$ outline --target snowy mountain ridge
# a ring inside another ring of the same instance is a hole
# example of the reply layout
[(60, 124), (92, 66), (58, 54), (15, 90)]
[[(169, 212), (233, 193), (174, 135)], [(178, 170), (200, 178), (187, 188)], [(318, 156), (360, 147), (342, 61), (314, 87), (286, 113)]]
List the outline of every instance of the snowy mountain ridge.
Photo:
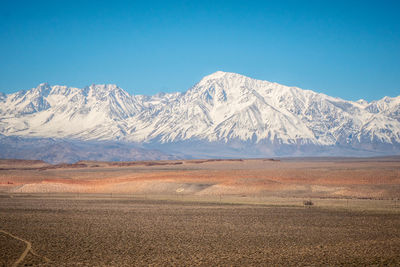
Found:
[(238, 74), (219, 71), (205, 77), (186, 92), (167, 94), (162, 93), (152, 96), (132, 95), (115, 85), (92, 85), (82, 89), (64, 86), (41, 84), (36, 88), (7, 95), (0, 93), (0, 133), (8, 136), (64, 138), (83, 140), (113, 140), (158, 145), (188, 142), (201, 142), (205, 144), (224, 144), (239, 153), (246, 151), (246, 146), (260, 150), (254, 155), (290, 155), (297, 151), (306, 154), (310, 146), (319, 148), (334, 147), (356, 151), (378, 151), (391, 154), (400, 152), (400, 96), (392, 98), (388, 97), (368, 103), (365, 99), (353, 102), (302, 89), (254, 79)]

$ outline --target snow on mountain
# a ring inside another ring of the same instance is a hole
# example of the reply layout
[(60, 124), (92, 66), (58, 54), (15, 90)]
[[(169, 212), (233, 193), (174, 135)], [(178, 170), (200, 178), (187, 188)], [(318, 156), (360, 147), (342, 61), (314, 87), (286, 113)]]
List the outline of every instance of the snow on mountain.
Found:
[(51, 87), (46, 84), (42, 84), (26, 92), (22, 91), (8, 96), (5, 102), (0, 103), (1, 116), (0, 127), (0, 131), (6, 135), (15, 135), (26, 136), (63, 138), (68, 137), (89, 140), (99, 139), (104, 140), (118, 139), (125, 135), (123, 127), (117, 124), (116, 121), (122, 121), (126, 118), (133, 116), (142, 110), (142, 106), (135, 97), (131, 96), (125, 91), (115, 85), (92, 85), (83, 89), (71, 88), (64, 86), (55, 86)]
[(241, 147), (238, 151), (243, 151), (243, 147), (261, 148), (260, 156), (266, 151), (271, 154), (283, 147), (292, 147), (286, 152), (279, 153), (289, 155), (294, 148), (306, 151), (310, 146), (319, 147), (339, 147), (345, 149), (376, 151), (384, 152), (390, 146), (388, 153), (398, 153), (400, 141), (400, 97), (392, 98), (386, 97), (380, 100), (369, 103), (364, 100), (353, 102), (302, 89), (254, 79), (237, 74), (219, 71), (205, 77), (185, 93), (159, 94), (152, 96), (131, 95), (115, 85), (92, 85), (82, 89), (44, 84), (30, 90), (7, 95), (0, 94), (0, 133), (9, 136), (68, 138), (84, 140), (119, 140), (160, 145), (165, 145), (183, 142), (201, 142), (205, 144), (221, 143), (234, 148)]
[(366, 109), (372, 113), (381, 113), (387, 116), (395, 119), (399, 121), (400, 121), (400, 96), (398, 96), (393, 98), (391, 97), (385, 97), (380, 100), (371, 102), (366, 108)]

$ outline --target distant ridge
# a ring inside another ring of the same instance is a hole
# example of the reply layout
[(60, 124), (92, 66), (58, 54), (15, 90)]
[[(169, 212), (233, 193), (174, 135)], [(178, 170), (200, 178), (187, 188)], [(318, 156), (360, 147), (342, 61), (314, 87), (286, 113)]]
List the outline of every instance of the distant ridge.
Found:
[(113, 161), (152, 160), (170, 160), (178, 158), (155, 150), (143, 149), (134, 144), (129, 144), (121, 142), (107, 141), (100, 142), (96, 141), (63, 140), (59, 139), (41, 138), (13, 137), (0, 136), (0, 159), (25, 159), (29, 160), (34, 159), (41, 160), (52, 164), (65, 163), (75, 163), (82, 160)]
[(254, 79), (238, 74), (219, 71), (205, 77), (185, 93), (159, 94), (152, 96), (132, 95), (115, 85), (92, 85), (82, 89), (63, 86), (51, 86), (47, 84), (41, 84), (36, 88), (7, 95), (0, 93), (0, 133), (6, 136), (32, 137), (79, 140), (84, 141), (115, 141), (132, 142), (146, 148), (154, 148), (188, 157), (242, 157), (287, 156), (375, 156), (400, 154), (400, 96), (392, 98), (388, 97), (370, 103), (364, 100), (353, 102), (302, 89)]

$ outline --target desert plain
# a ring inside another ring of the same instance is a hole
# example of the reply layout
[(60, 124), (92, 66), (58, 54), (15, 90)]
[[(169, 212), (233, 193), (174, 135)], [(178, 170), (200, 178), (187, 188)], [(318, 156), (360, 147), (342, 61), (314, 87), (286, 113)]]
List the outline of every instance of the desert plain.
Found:
[[(400, 157), (378, 158), (325, 158), (205, 160), (146, 161), (136, 162), (100, 162), (84, 161), (73, 164), (52, 165), (40, 161), (0, 160), (0, 266), (250, 266), (333, 266), (400, 265)], [(304, 201), (309, 201), (314, 205), (304, 205)]]

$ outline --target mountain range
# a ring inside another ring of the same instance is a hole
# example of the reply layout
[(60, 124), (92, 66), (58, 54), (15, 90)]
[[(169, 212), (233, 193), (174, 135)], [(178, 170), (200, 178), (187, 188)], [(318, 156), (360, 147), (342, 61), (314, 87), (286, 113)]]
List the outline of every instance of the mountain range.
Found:
[[(400, 154), (400, 97), (385, 97), (379, 100), (370, 102), (363, 100), (349, 101), (308, 90), (250, 78), (239, 74), (219, 71), (205, 77), (184, 93), (160, 93), (152, 96), (132, 95), (115, 85), (91, 85), (82, 89), (64, 86), (54, 86), (44, 83), (35, 88), (6, 95), (0, 92), (0, 134), (4, 144), (10, 143), (7, 138), (19, 138), (33, 141), (50, 137), (53, 142), (85, 142), (92, 143), (111, 142), (135, 146), (141, 149), (156, 149), (165, 156), (170, 155), (182, 157), (250, 157), (303, 156), (371, 156)], [(4, 156), (0, 151), (0, 158)]]

